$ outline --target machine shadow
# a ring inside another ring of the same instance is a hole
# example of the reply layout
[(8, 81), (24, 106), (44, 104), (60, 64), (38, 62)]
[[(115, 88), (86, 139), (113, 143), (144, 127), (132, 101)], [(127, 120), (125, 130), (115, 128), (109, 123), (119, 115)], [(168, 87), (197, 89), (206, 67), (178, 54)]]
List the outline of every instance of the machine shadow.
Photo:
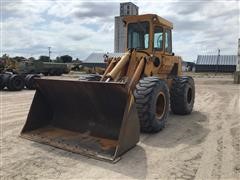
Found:
[[(97, 160), (75, 153), (73, 153), (59, 149), (54, 148), (50, 146), (37, 143), (33, 142), (32, 145), (38, 148), (40, 148), (48, 153), (52, 153), (54, 157), (59, 158), (63, 158), (72, 159), (73, 162), (74, 160), (76, 167), (78, 163), (88, 164), (89, 168), (94, 168), (95, 166), (115, 172), (123, 175), (130, 178), (137, 179), (146, 179), (147, 173), (147, 159), (145, 151), (142, 147), (137, 145), (122, 156), (121, 157), (120, 161), (113, 163)], [(57, 165), (60, 166), (60, 164)], [(63, 166), (65, 166), (64, 163)]]
[(196, 111), (195, 111), (188, 115), (183, 116), (181, 115), (175, 115), (170, 112), (166, 126), (164, 130), (155, 134), (142, 134), (140, 139), (141, 143), (151, 146), (163, 148), (168, 148), (175, 147), (180, 144), (184, 144), (193, 145), (199, 144), (203, 142), (208, 134), (210, 130), (204, 127), (208, 122), (207, 116), (200, 112)]

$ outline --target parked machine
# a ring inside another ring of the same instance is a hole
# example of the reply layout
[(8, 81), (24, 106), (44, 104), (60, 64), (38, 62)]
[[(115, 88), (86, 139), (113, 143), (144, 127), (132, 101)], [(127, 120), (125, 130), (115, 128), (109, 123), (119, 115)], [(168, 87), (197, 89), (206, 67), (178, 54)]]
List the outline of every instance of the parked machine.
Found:
[(108, 65), (103, 75), (98, 78), (86, 78), (78, 81), (68, 80), (37, 79), (37, 88), (26, 123), (23, 128), (21, 133), (21, 137), (92, 157), (107, 160), (114, 162), (118, 160), (121, 155), (136, 145), (139, 140), (140, 130), (144, 132), (153, 133), (162, 130), (165, 126), (169, 112), (170, 106), (173, 113), (183, 115), (191, 113), (193, 108), (195, 93), (194, 80), (190, 77), (182, 76), (181, 69), (181, 57), (175, 56), (172, 50), (172, 36), (171, 32), (173, 27), (172, 23), (154, 14), (145, 14), (147, 15), (127, 16), (124, 19), (124, 23), (127, 28), (127, 51), (121, 58), (108, 58)]
[(59, 76), (63, 74), (64, 73), (69, 73), (70, 69), (68, 68), (67, 64), (63, 63), (41, 62), (43, 61), (35, 60), (31, 60), (21, 59), (21, 61), (19, 61), (13, 58), (10, 58), (6, 55), (2, 61), (0, 61), (0, 90), (3, 90), (6, 86), (7, 90), (13, 91), (17, 91), (21, 90), (25, 87), (28, 89), (35, 89), (35, 78), (40, 78), (40, 74), (53, 76)]
[(31, 90), (36, 88), (35, 78), (40, 78), (40, 75), (36, 74), (26, 74), (28, 75), (20, 74), (14, 74), (10, 72), (7, 72), (0, 74), (0, 90), (2, 90), (6, 87), (8, 91), (19, 91), (25, 88), (26, 87), (27, 89), (31, 89)]
[(22, 73), (17, 71), (19, 64), (23, 63), (24, 59), (18, 60), (20, 59), (12, 58), (11, 58), (6, 55), (4, 55), (3, 58), (0, 59), (0, 90), (6, 89), (12, 91), (19, 91), (26, 87), (28, 89), (35, 89), (35, 78), (40, 78), (40, 75), (36, 74), (32, 74)]
[(59, 76), (63, 74), (64, 73), (68, 74), (70, 70), (68, 68), (66, 63), (59, 63), (47, 62), (43, 62), (39, 60), (35, 60), (33, 61), (29, 61), (19, 62), (16, 66), (15, 71), (20, 74), (39, 74), (41, 73), (45, 75), (46, 76), (50, 75), (51, 76)]

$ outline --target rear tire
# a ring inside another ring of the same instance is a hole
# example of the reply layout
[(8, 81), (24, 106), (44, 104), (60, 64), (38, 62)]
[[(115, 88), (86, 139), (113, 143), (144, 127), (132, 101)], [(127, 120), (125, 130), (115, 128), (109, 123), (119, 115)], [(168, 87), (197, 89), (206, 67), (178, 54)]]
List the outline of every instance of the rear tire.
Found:
[(186, 77), (178, 77), (173, 79), (172, 85), (170, 93), (171, 107), (172, 112), (175, 114), (183, 115), (190, 114), (192, 111), (194, 103), (195, 97), (195, 87), (193, 78), (188, 76), (184, 76)]
[(14, 74), (13, 76), (12, 74), (8, 81), (7, 86), (8, 90), (13, 91), (19, 91), (23, 89), (25, 84), (24, 79), (22, 76)]
[(79, 78), (80, 81), (100, 81), (101, 77), (100, 75), (96, 74), (84, 74), (86, 75), (81, 75)]
[(150, 133), (157, 132), (164, 128), (168, 116), (169, 110), (169, 90), (167, 85), (165, 81), (160, 79), (156, 77), (145, 77), (139, 81), (134, 92), (135, 100), (137, 108), (138, 114), (138, 115), (140, 122), (141, 131), (144, 132)]

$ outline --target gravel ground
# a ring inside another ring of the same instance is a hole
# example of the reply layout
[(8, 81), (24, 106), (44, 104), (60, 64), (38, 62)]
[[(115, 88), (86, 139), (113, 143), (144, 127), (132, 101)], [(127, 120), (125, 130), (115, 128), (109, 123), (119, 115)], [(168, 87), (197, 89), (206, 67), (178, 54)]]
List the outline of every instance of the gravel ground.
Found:
[(20, 92), (12, 92), (0, 91), (1, 135), (1, 179), (109, 179), (216, 179), (240, 179), (240, 86), (232, 84), (232, 79), (228, 76), (211, 78), (196, 77), (196, 100), (193, 113), (187, 116), (179, 116), (170, 114), (166, 128), (163, 131), (156, 134), (141, 134), (140, 141), (135, 148), (126, 153), (118, 163), (114, 164), (91, 159), (81, 155), (54, 148), (50, 146), (44, 145), (20, 138), (18, 136), (26, 119), (34, 93), (34, 91), (25, 90)]

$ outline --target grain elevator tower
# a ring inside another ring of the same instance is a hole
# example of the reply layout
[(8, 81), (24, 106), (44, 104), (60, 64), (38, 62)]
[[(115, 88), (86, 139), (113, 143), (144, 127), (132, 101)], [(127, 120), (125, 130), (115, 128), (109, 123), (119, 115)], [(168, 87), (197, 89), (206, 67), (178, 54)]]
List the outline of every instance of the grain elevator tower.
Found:
[(133, 15), (138, 15), (138, 11), (139, 7), (134, 4), (130, 2), (125, 2), (127, 3), (120, 3), (120, 16), (116, 16), (115, 19), (114, 43), (114, 52), (117, 53), (121, 53), (125, 52), (126, 44), (126, 38), (127, 40), (126, 33), (126, 27), (124, 27), (123, 20), (122, 22), (124, 16)]

